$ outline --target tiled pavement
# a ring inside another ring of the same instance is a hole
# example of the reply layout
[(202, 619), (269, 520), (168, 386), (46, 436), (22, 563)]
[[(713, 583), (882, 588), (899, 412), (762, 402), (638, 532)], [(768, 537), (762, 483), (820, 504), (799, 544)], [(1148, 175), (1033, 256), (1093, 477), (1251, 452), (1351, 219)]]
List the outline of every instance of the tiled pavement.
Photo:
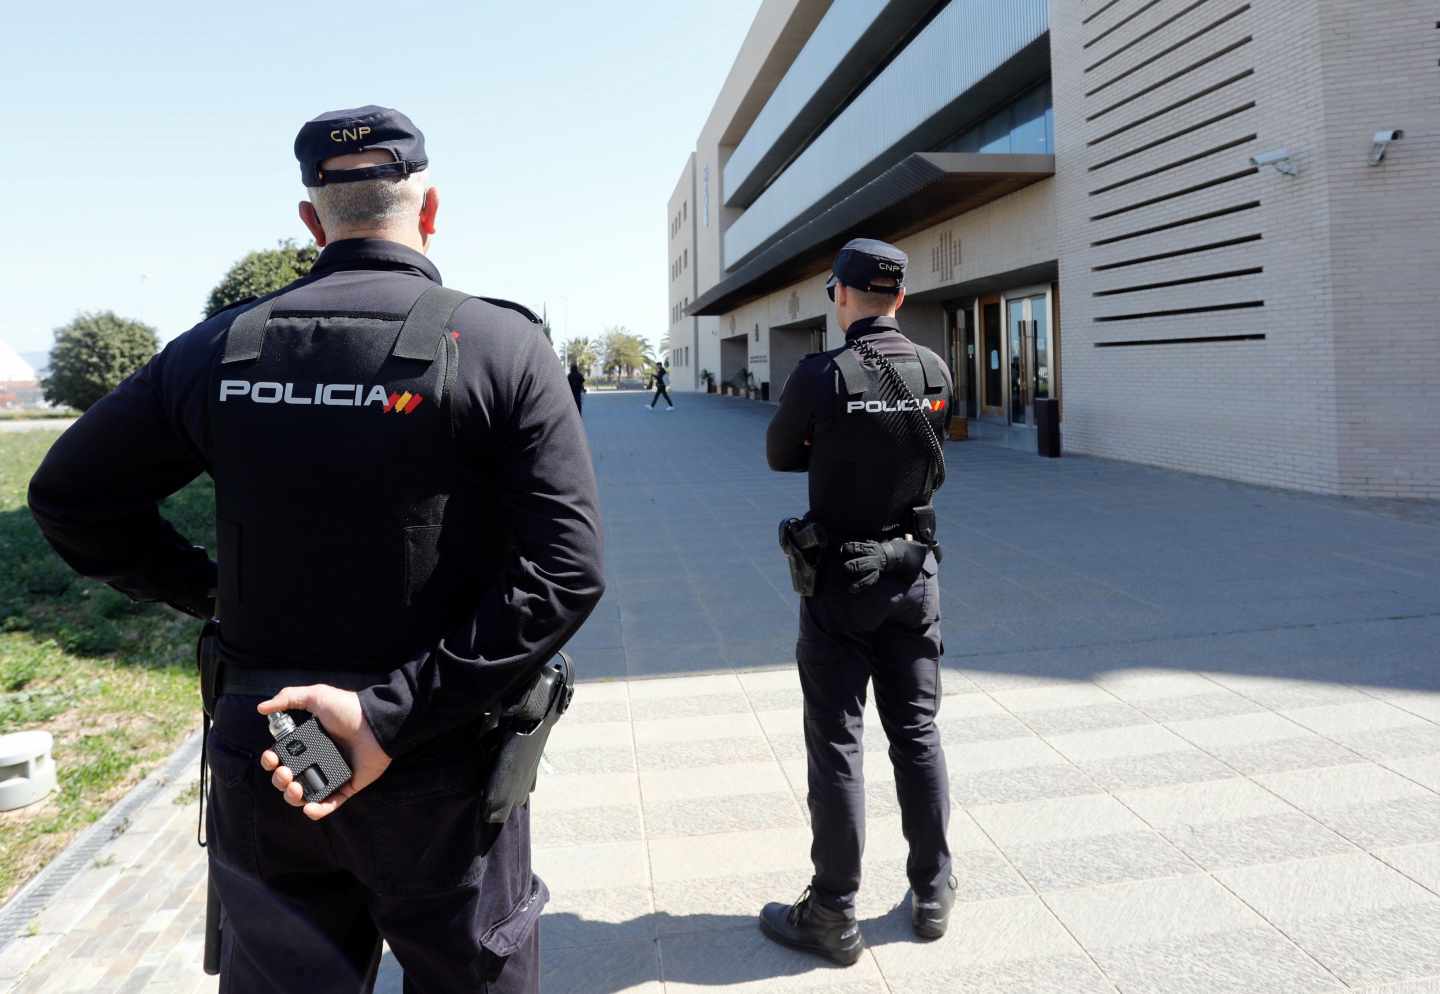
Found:
[[(882, 732), (868, 721), (869, 841), (861, 909), (870, 951), (853, 969), (831, 968), (766, 943), (753, 924), (760, 903), (797, 897), (809, 874), (799, 690), (788, 654), (791, 604), (769, 548), (769, 518), (803, 499), (803, 483), (766, 476), (752, 464), (764, 412), (740, 402), (684, 398), (676, 415), (645, 415), (634, 397), (591, 398), (588, 414), (605, 492), (612, 592), (576, 648), (584, 671), (628, 678), (586, 683), (555, 737), (535, 805), (536, 863), (555, 895), (543, 923), (546, 994), (697, 991), (976, 992), (1051, 994), (1182, 992), (1440, 992), (1440, 920), (1440, 530), (1428, 508), (1390, 509), (1289, 495), (1088, 459), (1043, 463), (1019, 453), (950, 446), (958, 496), (945, 505), (948, 645), (942, 718), (955, 809), (951, 834), (963, 896), (949, 938), (923, 946), (908, 936), (902, 841)], [(193, 809), (160, 796), (50, 903), (27, 935), (0, 953), (0, 991), (212, 991), (199, 972), (200, 854), (193, 846)], [(387, 960), (380, 990), (399, 992), (396, 965)]]

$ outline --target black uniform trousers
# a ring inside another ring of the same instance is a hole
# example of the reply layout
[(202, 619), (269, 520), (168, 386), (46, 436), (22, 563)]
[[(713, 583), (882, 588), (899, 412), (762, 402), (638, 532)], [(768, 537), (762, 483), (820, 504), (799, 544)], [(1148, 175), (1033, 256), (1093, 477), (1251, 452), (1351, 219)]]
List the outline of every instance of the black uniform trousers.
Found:
[(863, 593), (850, 594), (838, 577), (822, 576), (821, 592), (802, 601), (797, 655), (804, 699), (804, 724), (808, 766), (808, 795), (813, 837), (813, 896), (834, 909), (852, 910), (860, 884), (865, 832), (865, 799), (863, 775), (863, 717), (868, 684), (873, 681), (878, 713), (889, 742), (904, 835), (910, 848), (906, 874), (919, 900), (934, 900), (948, 883), (952, 865), (947, 835), (950, 806), (946, 764), (935, 720), (941, 699), (938, 585), (933, 557), (914, 582), (888, 575)]
[(284, 801), (257, 760), (272, 741), (255, 707), (262, 697), (222, 696), (207, 747), (213, 777), (207, 822), (211, 875), (224, 907), (220, 994), (358, 994), (371, 990), (384, 937), (403, 970), (405, 994), (539, 994), (539, 917), (549, 895), (532, 871), (528, 806), (515, 810), (504, 826), (489, 825), (480, 813), (484, 755), (396, 759), (382, 777), (322, 822), (312, 822)]
[(673, 402), (668, 392), (668, 388), (657, 382), (655, 394), (649, 406), (653, 408), (662, 396), (663, 396), (668, 406), (674, 407)]

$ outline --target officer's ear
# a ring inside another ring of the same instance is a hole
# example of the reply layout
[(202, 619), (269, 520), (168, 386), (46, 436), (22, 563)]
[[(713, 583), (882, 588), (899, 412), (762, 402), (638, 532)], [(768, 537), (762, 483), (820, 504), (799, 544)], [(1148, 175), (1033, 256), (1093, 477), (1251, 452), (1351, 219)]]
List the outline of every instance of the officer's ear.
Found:
[(906, 295), (906, 290), (902, 287), (898, 292), (896, 296), (895, 309), (897, 313), (903, 305)]
[(314, 205), (307, 200), (301, 200), (298, 206), (300, 218), (312, 235), (317, 245), (323, 249), (326, 245), (328, 239)]
[(436, 233), (436, 219), (439, 208), (439, 199), (438, 190), (434, 187), (429, 187), (423, 197), (420, 214), (419, 230), (423, 240), (427, 240)]

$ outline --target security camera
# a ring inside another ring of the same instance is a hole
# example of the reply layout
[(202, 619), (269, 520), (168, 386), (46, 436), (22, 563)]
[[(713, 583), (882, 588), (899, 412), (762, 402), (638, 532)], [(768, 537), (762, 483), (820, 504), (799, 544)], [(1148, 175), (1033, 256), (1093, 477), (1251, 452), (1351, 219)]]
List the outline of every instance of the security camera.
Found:
[(1385, 159), (1389, 143), (1403, 139), (1405, 131), (1398, 129), (1393, 130), (1381, 131), (1375, 134), (1370, 161), (1371, 166), (1377, 166)]
[(1250, 158), (1250, 162), (1253, 167), (1260, 168), (1267, 166), (1272, 166), (1280, 173), (1291, 176), (1297, 176), (1299, 171), (1289, 151), (1281, 149), (1258, 154)]

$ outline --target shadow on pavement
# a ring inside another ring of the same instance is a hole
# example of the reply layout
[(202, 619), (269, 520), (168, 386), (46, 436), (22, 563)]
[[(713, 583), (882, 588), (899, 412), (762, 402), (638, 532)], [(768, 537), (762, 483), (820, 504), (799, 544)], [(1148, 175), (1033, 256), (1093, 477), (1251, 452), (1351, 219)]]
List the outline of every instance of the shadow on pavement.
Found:
[[(762, 937), (755, 916), (715, 914), (672, 915), (663, 912), (622, 922), (594, 922), (571, 912), (544, 916), (540, 923), (544, 975), (542, 990), (591, 994), (617, 994), (654, 979), (655, 943), (664, 943), (664, 982), (720, 987), (776, 980), (819, 972), (842, 974), (842, 968), (812, 954), (787, 949)], [(918, 943), (910, 931), (907, 898), (885, 915), (860, 921), (869, 948), (903, 942)], [(403, 994), (403, 971), (392, 953), (385, 952), (374, 994)]]

